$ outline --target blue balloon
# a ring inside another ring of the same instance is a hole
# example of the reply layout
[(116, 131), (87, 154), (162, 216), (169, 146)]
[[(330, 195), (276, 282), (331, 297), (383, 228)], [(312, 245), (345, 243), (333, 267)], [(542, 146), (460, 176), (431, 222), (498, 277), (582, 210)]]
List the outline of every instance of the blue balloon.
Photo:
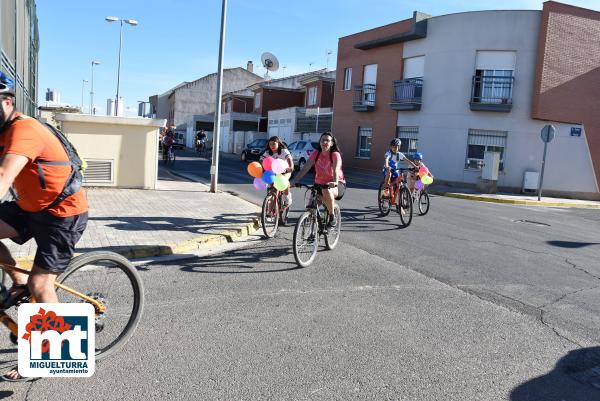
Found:
[(272, 171), (265, 171), (263, 174), (262, 178), (263, 182), (267, 184), (271, 184), (274, 182), (276, 174)]

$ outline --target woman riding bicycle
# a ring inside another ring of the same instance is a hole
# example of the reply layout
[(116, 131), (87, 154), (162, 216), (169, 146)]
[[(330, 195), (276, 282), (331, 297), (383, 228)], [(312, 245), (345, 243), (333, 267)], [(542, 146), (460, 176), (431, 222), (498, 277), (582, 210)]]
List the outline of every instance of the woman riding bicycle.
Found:
[[(279, 159), (283, 160), (287, 163), (288, 167), (283, 174), (289, 181), (294, 166), (292, 156), (287, 147), (277, 136), (273, 136), (268, 141), (265, 149), (260, 158), (261, 163), (265, 158), (270, 157), (274, 159)], [(284, 207), (289, 207), (292, 202), (292, 194), (288, 187), (283, 193), (285, 195), (283, 203), (284, 203)]]
[(314, 165), (315, 169), (315, 184), (327, 186), (327, 188), (320, 188), (319, 193), (329, 213), (329, 227), (333, 227), (337, 226), (336, 218), (334, 213), (335, 199), (341, 199), (345, 191), (346, 186), (344, 177), (342, 171), (342, 158), (335, 138), (330, 132), (326, 132), (321, 135), (316, 151), (312, 152), (307, 162), (291, 183), (293, 185), (300, 180)]

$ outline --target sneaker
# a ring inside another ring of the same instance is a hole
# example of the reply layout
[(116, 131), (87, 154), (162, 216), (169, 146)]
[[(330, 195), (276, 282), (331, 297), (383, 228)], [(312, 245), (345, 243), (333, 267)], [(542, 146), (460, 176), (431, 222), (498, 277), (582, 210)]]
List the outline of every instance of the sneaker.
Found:
[(330, 215), (329, 218), (328, 227), (331, 228), (336, 227), (337, 225), (337, 220), (335, 216), (336, 215)]

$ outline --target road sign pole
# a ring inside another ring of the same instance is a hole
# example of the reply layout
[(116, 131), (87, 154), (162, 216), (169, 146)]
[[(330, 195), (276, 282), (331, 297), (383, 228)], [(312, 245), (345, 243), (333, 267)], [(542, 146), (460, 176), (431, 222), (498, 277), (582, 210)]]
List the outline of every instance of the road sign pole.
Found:
[(222, 9), (221, 22), (220, 39), (218, 65), (217, 79), (216, 104), (213, 131), (213, 142), (212, 159), (210, 171), (211, 175), (211, 180), (210, 193), (216, 193), (218, 188), (219, 147), (220, 139), (220, 126), (221, 114), (222, 92), (223, 62), (226, 22), (227, 0), (222, 0)]
[(542, 187), (544, 175), (545, 163), (547, 151), (547, 146), (548, 142), (544, 142), (544, 149), (542, 163), (540, 178), (538, 190), (538, 201), (541, 201)]

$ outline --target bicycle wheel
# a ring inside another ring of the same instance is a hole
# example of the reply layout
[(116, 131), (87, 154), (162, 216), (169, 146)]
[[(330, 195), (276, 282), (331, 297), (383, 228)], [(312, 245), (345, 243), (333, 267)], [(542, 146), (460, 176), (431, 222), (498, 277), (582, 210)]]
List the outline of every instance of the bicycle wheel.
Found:
[(276, 195), (272, 193), (268, 193), (263, 202), (261, 214), (261, 225), (264, 233), (267, 238), (270, 238), (274, 237), (277, 231), (279, 223), (279, 211), (277, 199)]
[(381, 215), (385, 217), (389, 214), (391, 208), (390, 205), (389, 188), (388, 190), (388, 194), (386, 197), (384, 194), (385, 183), (383, 181), (380, 185), (378, 192), (378, 205)]
[(293, 253), (296, 261), (300, 266), (305, 267), (309, 266), (315, 259), (318, 247), (319, 235), (315, 213), (307, 211), (301, 215), (296, 224), (293, 236)]
[(412, 197), (407, 187), (402, 186), (398, 197), (397, 206), (397, 211), (400, 217), (403, 227), (408, 227), (412, 221), (413, 213), (413, 206)]
[(419, 214), (422, 216), (428, 213), (430, 205), (429, 197), (427, 192), (421, 192), (420, 196), (419, 197), (419, 202), (418, 206), (419, 210)]
[(329, 229), (324, 236), (325, 243), (327, 250), (332, 250), (338, 245), (341, 229), (341, 214), (340, 210), (339, 205), (336, 204), (334, 208), (334, 214), (337, 220), (337, 225)]
[[(95, 319), (96, 329), (95, 339), (96, 359), (102, 359), (109, 356), (115, 352), (133, 335), (134, 331), (140, 320), (144, 305), (144, 290), (142, 282), (136, 269), (127, 259), (116, 253), (105, 251), (97, 251), (80, 255), (72, 259), (66, 271), (57, 278), (57, 282), (101, 302), (107, 308), (103, 314), (97, 314)], [(78, 303), (87, 301), (57, 287), (57, 295), (60, 302)]]

